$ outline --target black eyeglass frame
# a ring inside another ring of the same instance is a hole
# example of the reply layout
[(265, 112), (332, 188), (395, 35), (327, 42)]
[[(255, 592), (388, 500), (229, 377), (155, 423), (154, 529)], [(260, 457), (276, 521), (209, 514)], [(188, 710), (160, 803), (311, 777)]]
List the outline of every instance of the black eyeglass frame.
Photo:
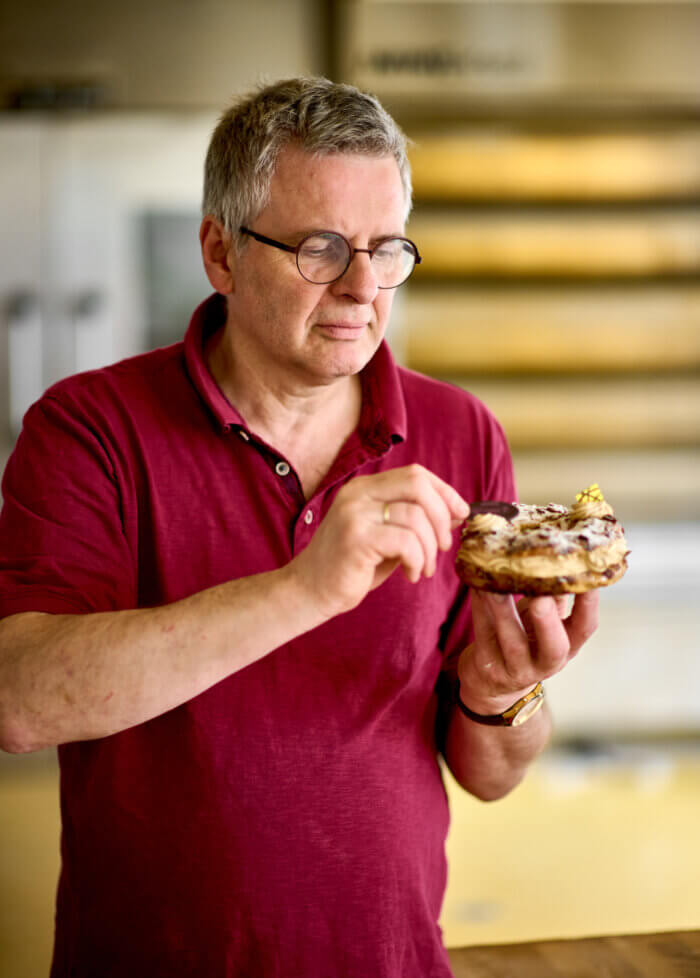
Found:
[[(297, 268), (303, 279), (311, 284), (326, 285), (338, 281), (346, 272), (357, 252), (369, 254), (371, 260), (377, 249), (386, 241), (395, 240), (403, 241), (410, 245), (414, 253), (414, 264), (409, 273), (402, 281), (393, 286), (377, 286), (384, 290), (396, 288), (405, 283), (412, 274), (416, 266), (422, 262), (422, 258), (415, 243), (407, 237), (395, 235), (390, 235), (381, 239), (370, 249), (354, 248), (346, 238), (338, 232), (325, 229), (312, 232), (304, 237), (296, 246), (292, 246), (253, 231), (245, 226), (240, 226), (238, 231), (251, 237), (260, 242), (295, 255)], [(299, 265), (299, 252), (306, 241), (311, 238), (326, 234), (331, 234), (341, 239), (346, 243), (348, 250), (348, 258), (346, 266), (340, 274), (325, 282), (313, 282), (303, 274)]]

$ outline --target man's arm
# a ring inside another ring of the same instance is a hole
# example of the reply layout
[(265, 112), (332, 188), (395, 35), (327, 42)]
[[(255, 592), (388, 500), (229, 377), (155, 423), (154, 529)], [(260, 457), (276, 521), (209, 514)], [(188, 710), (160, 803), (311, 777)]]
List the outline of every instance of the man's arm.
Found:
[[(542, 597), (520, 602), (517, 608), (512, 598), (475, 591), (472, 595), (475, 640), (461, 655), (458, 667), (462, 701), (474, 712), (487, 715), (503, 712), (541, 681), (560, 671), (596, 629), (599, 594), (595, 591), (576, 596), (570, 616), (562, 619), (563, 607), (558, 598)], [(551, 731), (551, 718), (546, 706), (521, 726), (511, 727), (484, 726), (468, 718), (455, 705), (449, 718), (445, 746), (445, 758), (455, 778), (468, 791), (483, 800), (495, 800), (505, 795), (521, 781), (529, 765), (547, 744)]]
[(83, 614), (59, 615), (29, 612), (13, 615), (0, 622), (0, 747), (9, 752), (27, 752), (69, 741), (106, 736), (152, 718), (174, 708), (297, 635), (319, 624), (322, 618), (304, 596), (300, 585), (288, 568), (222, 584), (166, 606), (150, 609)]
[(469, 508), (453, 488), (420, 466), (410, 466), (352, 480), (340, 490), (307, 548), (278, 570), (224, 583), (164, 607), (77, 615), (55, 615), (31, 612), (13, 615), (0, 622), (0, 748), (15, 752), (31, 751), (65, 742), (106, 736), (164, 713), (328, 619), (353, 608), (400, 565), (410, 581), (434, 574), (438, 549), (447, 550), (452, 546), (452, 523), (466, 517)]

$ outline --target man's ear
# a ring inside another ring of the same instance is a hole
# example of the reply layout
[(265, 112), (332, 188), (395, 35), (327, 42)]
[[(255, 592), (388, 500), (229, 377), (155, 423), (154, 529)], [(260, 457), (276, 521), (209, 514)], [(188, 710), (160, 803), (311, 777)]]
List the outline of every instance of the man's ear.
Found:
[(213, 288), (218, 292), (225, 295), (234, 292), (234, 279), (233, 270), (231, 234), (225, 230), (219, 221), (211, 215), (206, 215), (201, 222), (199, 236), (204, 267), (208, 278)]

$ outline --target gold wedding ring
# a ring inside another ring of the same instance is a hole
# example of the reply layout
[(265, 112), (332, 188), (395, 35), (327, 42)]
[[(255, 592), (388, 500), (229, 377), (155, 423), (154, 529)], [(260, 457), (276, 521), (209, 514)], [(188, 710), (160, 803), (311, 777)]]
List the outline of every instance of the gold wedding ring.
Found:
[(385, 524), (389, 523), (390, 521), (389, 509), (390, 503), (386, 502), (384, 505), (383, 511), (382, 522)]

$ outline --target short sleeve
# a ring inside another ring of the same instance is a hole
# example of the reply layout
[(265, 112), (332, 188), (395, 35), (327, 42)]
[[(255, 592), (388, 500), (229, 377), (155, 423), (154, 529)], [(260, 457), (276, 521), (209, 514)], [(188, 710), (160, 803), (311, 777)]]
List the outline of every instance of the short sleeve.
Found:
[(135, 606), (136, 580), (134, 557), (123, 527), (121, 492), (109, 454), (109, 439), (77, 403), (48, 394), (33, 406), (25, 416), (23, 429), (5, 471), (2, 484), (3, 506), (0, 516), (0, 617), (24, 611), (71, 613), (118, 610)]

